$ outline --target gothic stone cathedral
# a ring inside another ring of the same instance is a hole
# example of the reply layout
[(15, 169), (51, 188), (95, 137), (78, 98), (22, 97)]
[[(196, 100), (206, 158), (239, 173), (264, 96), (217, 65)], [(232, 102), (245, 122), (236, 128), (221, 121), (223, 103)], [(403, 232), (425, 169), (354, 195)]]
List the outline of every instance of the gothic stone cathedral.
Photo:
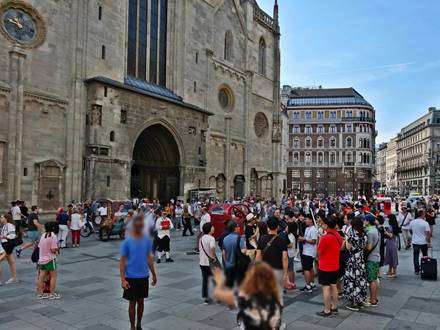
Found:
[(0, 0), (0, 208), (6, 208), (10, 200), (20, 199), (39, 206), (47, 211), (70, 202), (94, 198), (126, 199), (132, 197), (158, 198), (164, 200), (178, 196), (186, 196), (190, 189), (213, 188), (220, 199), (251, 195), (265, 197), (280, 196), (284, 179), (281, 139), (282, 123), (279, 100), (279, 79), (280, 69), (278, 7), (275, 0), (273, 17), (262, 11), (254, 0)]

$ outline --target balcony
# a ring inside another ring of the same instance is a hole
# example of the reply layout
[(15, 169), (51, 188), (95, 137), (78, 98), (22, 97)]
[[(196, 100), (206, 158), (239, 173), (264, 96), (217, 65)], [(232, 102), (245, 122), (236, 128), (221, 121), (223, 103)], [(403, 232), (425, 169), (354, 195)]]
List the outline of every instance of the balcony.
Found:
[(365, 117), (343, 117), (341, 118), (343, 122), (352, 121), (372, 123), (375, 123), (375, 120), (373, 118)]

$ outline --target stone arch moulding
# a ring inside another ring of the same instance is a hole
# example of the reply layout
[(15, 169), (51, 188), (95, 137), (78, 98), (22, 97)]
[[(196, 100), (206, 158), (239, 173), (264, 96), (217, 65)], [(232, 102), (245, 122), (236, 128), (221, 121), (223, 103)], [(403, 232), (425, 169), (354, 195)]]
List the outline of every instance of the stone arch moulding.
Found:
[(139, 138), (143, 132), (151, 126), (156, 125), (161, 125), (169, 131), (175, 140), (178, 147), (180, 159), (180, 166), (186, 165), (186, 155), (183, 142), (179, 134), (177, 129), (172, 124), (165, 120), (160, 118), (157, 118), (144, 122), (140, 127), (131, 144), (131, 148), (130, 157), (132, 157), (136, 143)]

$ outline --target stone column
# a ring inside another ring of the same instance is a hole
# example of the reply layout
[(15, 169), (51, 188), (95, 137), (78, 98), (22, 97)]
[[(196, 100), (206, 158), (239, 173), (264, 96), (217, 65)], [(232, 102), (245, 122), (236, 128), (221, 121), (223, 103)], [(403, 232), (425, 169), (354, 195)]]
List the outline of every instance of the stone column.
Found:
[(9, 107), (9, 121), (8, 144), (7, 175), (8, 173), (8, 201), (16, 200), (21, 198), (21, 182), (22, 160), (22, 145), (23, 123), (24, 93), (24, 63), (26, 55), (22, 50), (14, 46), (9, 52), (9, 83), (11, 89)]
[(232, 118), (230, 115), (226, 115), (225, 118), (225, 128), (226, 142), (224, 166), (224, 170), (226, 179), (225, 186), (225, 195), (227, 199), (229, 199), (231, 191), (231, 183), (233, 179), (234, 178), (230, 178), (230, 170), (231, 138), (231, 122)]

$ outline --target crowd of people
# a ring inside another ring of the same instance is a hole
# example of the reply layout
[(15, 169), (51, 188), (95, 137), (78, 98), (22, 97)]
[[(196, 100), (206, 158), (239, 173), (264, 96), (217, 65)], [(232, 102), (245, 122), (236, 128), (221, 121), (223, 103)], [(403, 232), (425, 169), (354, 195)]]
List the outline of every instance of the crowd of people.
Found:
[[(225, 203), (240, 203), (250, 210), (245, 219), (227, 219), (224, 233), (215, 233), (209, 210), (211, 205), (220, 201), (171, 201), (162, 206), (158, 201), (134, 201), (128, 206), (122, 203), (115, 212), (111, 212), (105, 203), (89, 202), (58, 209), (54, 221), (41, 224), (37, 205), (28, 209), (23, 201), (13, 202), (9, 213), (0, 217), (1, 233), (0, 263), (6, 259), (12, 276), (5, 284), (18, 283), (14, 253), (19, 258), (23, 250), (33, 248), (32, 259), (38, 266), (36, 291), (38, 299), (58, 299), (62, 296), (56, 292), (56, 260), (60, 250), (68, 246), (68, 236), (71, 235), (71, 248), (80, 247), (80, 232), (85, 223), (99, 217), (99, 237), (105, 227), (112, 226), (118, 221), (124, 221), (124, 238), (120, 248), (120, 269), (123, 297), (129, 301), (129, 316), (132, 329), (141, 329), (144, 299), (148, 297), (149, 281), (154, 285), (158, 282), (154, 263), (174, 262), (171, 256), (171, 231), (182, 231), (182, 236), (194, 236), (194, 253), (198, 253), (202, 284), (201, 294), (204, 304), (211, 304), (214, 300), (238, 309), (238, 323), (245, 329), (281, 329), (285, 291), (297, 289), (296, 278), (301, 273), (306, 284), (298, 290), (307, 294), (322, 288), (324, 307), (318, 316), (327, 317), (337, 314), (341, 299), (345, 300), (345, 307), (352, 311), (379, 305), (379, 280), (381, 276), (398, 277), (399, 249), (413, 249), (414, 273), (420, 275), (420, 254), (427, 256), (439, 207), (438, 199), (420, 199), (416, 205), (398, 201), (397, 212), (385, 212), (383, 206), (374, 199), (369, 200), (361, 196), (354, 202), (345, 198), (299, 198), (291, 196), (282, 199), (279, 203), (248, 198)], [(211, 276), (215, 284), (212, 291), (209, 287)], [(386, 267), (384, 274), (380, 273), (382, 267)]]

